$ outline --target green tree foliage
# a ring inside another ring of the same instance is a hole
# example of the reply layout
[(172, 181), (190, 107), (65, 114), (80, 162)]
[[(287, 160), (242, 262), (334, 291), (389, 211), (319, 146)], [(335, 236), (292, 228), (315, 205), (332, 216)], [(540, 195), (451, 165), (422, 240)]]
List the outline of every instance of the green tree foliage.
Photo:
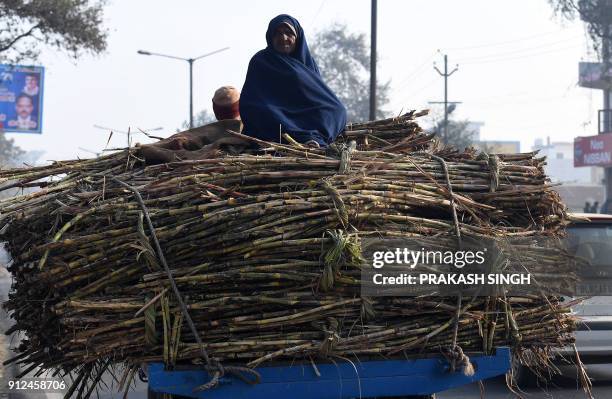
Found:
[[(316, 34), (310, 47), (324, 80), (346, 106), (348, 113), (348, 121), (353, 122), (365, 121), (369, 119), (369, 83), (370, 49), (364, 33), (351, 33), (346, 25), (336, 23)], [(377, 119), (381, 119), (389, 116), (389, 112), (385, 110), (389, 100), (390, 80), (377, 84)]]
[(46, 45), (56, 50), (63, 51), (76, 59), (82, 52), (99, 53), (106, 49), (107, 32), (103, 27), (103, 7), (106, 1), (74, 0), (0, 0), (0, 59), (6, 63), (15, 63), (25, 60), (36, 60), (40, 53), (42, 46)]

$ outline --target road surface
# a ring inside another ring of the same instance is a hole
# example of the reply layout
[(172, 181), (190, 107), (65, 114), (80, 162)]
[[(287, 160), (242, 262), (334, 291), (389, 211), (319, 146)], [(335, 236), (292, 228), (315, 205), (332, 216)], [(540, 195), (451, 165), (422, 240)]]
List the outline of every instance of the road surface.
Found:
[[(586, 398), (585, 394), (576, 382), (575, 373), (571, 367), (562, 367), (563, 376), (554, 377), (554, 380), (545, 387), (532, 387), (527, 389), (523, 389), (522, 396), (526, 399), (582, 399)], [(612, 364), (607, 364), (603, 365), (595, 365), (587, 366), (589, 374), (593, 381), (593, 394), (596, 399), (607, 399), (612, 398)], [(486, 399), (508, 399), (518, 397), (507, 389), (504, 378), (496, 378), (485, 381), (484, 386)], [(451, 390), (437, 395), (437, 399), (465, 399), (480, 398), (480, 391), (477, 383), (467, 386)]]

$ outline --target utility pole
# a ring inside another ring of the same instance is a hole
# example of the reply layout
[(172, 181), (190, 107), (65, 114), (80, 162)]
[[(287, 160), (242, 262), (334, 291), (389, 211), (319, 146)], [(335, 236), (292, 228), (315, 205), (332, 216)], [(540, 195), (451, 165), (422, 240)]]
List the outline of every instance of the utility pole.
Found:
[(370, 103), (369, 120), (376, 120), (376, 90), (377, 80), (376, 76), (377, 56), (377, 0), (371, 0), (371, 43), (370, 66)]
[(449, 108), (449, 104), (459, 104), (462, 102), (452, 101), (448, 102), (448, 78), (459, 69), (457, 64), (452, 71), (448, 72), (448, 58), (446, 54), (444, 56), (444, 72), (440, 71), (434, 61), (434, 68), (444, 79), (444, 100), (441, 102), (428, 102), (431, 104), (444, 104), (444, 122), (443, 137), (443, 141), (446, 142), (448, 135), (448, 122)]
[[(612, 96), (610, 71), (612, 66), (612, 42), (610, 38), (612, 31), (612, 0), (592, 0), (590, 1), (578, 1), (578, 9), (580, 18), (596, 32), (598, 38), (601, 38), (600, 45), (601, 51), (600, 56), (602, 62), (598, 65), (601, 69), (601, 77), (596, 87), (603, 89), (603, 107), (598, 111), (597, 128), (598, 135), (607, 134), (612, 134)], [(602, 213), (612, 213), (612, 166), (608, 165), (603, 166), (604, 176), (603, 184), (604, 186), (604, 202), (599, 211)], [(598, 40), (594, 36), (593, 40)], [(588, 85), (584, 87), (592, 87)], [(602, 142), (607, 140), (604, 138)]]
[(194, 59), (190, 57), (187, 61), (189, 65), (189, 128), (192, 129), (194, 125), (193, 124), (193, 69)]
[[(598, 127), (598, 134), (612, 134), (612, 111), (611, 109), (612, 103), (611, 99), (612, 93), (609, 86), (611, 81), (608, 81), (603, 91), (603, 109), (601, 112), (601, 121), (603, 125)], [(601, 49), (602, 70), (604, 71), (604, 75), (609, 78), (607, 75), (612, 65), (612, 60), (610, 36), (611, 28), (610, 24), (603, 24), (602, 28)], [(612, 189), (612, 167), (608, 166), (604, 168), (605, 201), (601, 211), (607, 213), (611, 213)], [(610, 20), (612, 16), (612, 4), (606, 0), (600, 0), (597, 4), (597, 14), (604, 16), (604, 20)]]
[[(604, 25), (602, 35), (601, 47), (602, 67), (606, 74), (609, 70), (611, 65), (610, 30), (610, 25)], [(610, 119), (610, 112), (609, 112), (611, 103), (610, 99), (611, 91), (607, 85), (603, 91), (604, 98), (603, 99), (603, 107), (604, 111), (603, 116), (603, 131), (606, 133), (611, 133), (610, 124), (612, 122)], [(612, 16), (612, 12), (610, 2), (601, 1), (600, 12), (603, 14), (608, 14), (608, 16)]]
[[(603, 124), (603, 128), (599, 127), (599, 134), (606, 134), (610, 133), (610, 91), (607, 86), (603, 91), (603, 110), (602, 114)], [(604, 205), (604, 209), (601, 210), (607, 213), (610, 213), (610, 206), (609, 202), (612, 197), (612, 167), (605, 167), (604, 170), (605, 196)], [(602, 70), (608, 72), (610, 63), (610, 44), (608, 36), (610, 30), (608, 26), (606, 26), (603, 33), (601, 45), (602, 47)]]

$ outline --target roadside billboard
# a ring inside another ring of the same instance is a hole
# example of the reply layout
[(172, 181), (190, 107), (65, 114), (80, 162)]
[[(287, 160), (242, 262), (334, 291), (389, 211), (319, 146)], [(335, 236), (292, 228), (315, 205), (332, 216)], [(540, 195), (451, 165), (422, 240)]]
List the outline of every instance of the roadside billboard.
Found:
[(42, 126), (44, 67), (32, 66), (10, 65), (0, 64), (0, 130), (7, 132), (40, 134), (42, 131)]
[(612, 134), (601, 134), (599, 135), (584, 137), (578, 137), (574, 139), (574, 167), (600, 166), (612, 166)]
[(612, 89), (612, 66), (605, 70), (602, 63), (586, 62), (579, 62), (579, 86), (587, 88), (598, 89)]

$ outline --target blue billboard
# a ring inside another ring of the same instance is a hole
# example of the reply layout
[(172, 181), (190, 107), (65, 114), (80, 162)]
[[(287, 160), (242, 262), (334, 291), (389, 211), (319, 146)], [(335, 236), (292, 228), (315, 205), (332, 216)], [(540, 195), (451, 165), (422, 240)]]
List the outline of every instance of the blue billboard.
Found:
[(31, 133), (40, 134), (42, 131), (42, 125), (44, 68), (36, 66), (6, 65), (0, 63), (0, 131), (20, 133)]

